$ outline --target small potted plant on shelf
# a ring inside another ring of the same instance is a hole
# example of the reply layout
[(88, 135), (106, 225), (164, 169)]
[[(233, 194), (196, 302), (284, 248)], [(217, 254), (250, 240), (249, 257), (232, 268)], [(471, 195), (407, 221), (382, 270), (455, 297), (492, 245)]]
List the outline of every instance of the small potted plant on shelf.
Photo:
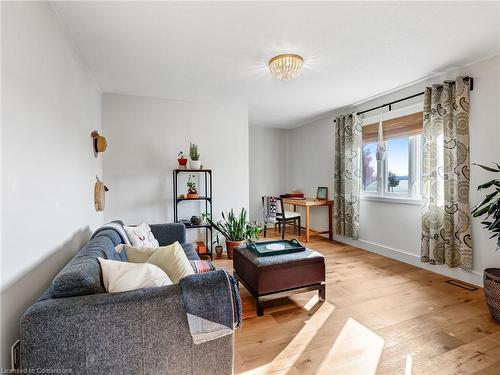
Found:
[(208, 215), (206, 218), (210, 225), (224, 236), (226, 240), (226, 247), (229, 260), (233, 258), (234, 249), (241, 245), (245, 241), (257, 239), (262, 229), (260, 226), (254, 225), (248, 222), (246, 210), (243, 207), (241, 211), (237, 216), (232, 209), (228, 212), (222, 213), (222, 219), (215, 223)]
[(186, 184), (188, 188), (187, 197), (189, 199), (195, 199), (199, 197), (196, 187), (196, 183), (195, 180), (196, 176), (190, 174), (188, 178), (187, 184)]
[[(500, 251), (500, 179), (493, 179), (478, 186), (478, 190), (488, 189), (493, 188), (493, 191), (488, 192), (483, 200), (471, 212), (473, 217), (478, 217), (486, 215), (484, 219), (481, 223), (491, 234), (490, 238), (497, 238), (496, 249)], [(490, 312), (493, 318), (500, 323), (500, 268), (489, 268), (484, 270), (483, 280), (485, 297)], [(491, 167), (475, 164), (489, 172), (500, 173), (500, 164), (494, 163), (496, 167)]]
[(185, 158), (183, 151), (180, 151), (178, 154), (178, 159), (179, 169), (186, 169), (187, 162), (187, 158)]
[(196, 170), (201, 168), (201, 161), (199, 160), (200, 156), (197, 145), (193, 143), (190, 143), (190, 159), (189, 163), (190, 169), (192, 169)]

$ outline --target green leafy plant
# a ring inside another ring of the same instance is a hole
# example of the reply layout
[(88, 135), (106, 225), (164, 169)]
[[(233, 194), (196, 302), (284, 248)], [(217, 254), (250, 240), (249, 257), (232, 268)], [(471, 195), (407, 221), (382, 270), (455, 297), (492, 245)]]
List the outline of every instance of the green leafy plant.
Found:
[[(495, 191), (487, 193), (485, 198), (473, 209), (471, 213), (473, 217), (478, 217), (486, 215), (485, 219), (480, 223), (493, 234), (489, 237), (491, 238), (497, 237), (497, 250), (500, 250), (500, 179), (493, 179), (478, 186), (477, 190), (482, 190), (491, 188)], [(490, 172), (496, 173), (500, 173), (500, 164), (496, 163), (495, 162), (496, 168), (477, 164), (474, 164)]]
[(190, 156), (191, 160), (195, 161), (199, 160), (200, 156), (199, 152), (198, 151), (198, 147), (196, 144), (192, 143), (190, 143)]
[(222, 234), (228, 241), (242, 241), (258, 239), (258, 237), (262, 230), (261, 226), (254, 225), (248, 222), (246, 210), (243, 207), (241, 211), (237, 216), (232, 209), (228, 212), (222, 212), (222, 219), (215, 223), (208, 215), (204, 215), (204, 217), (212, 227)]
[(197, 177), (194, 175), (189, 175), (188, 180), (186, 184), (188, 188), (188, 193), (191, 194), (197, 194), (196, 183), (195, 178)]
[(180, 151), (178, 154), (178, 158), (180, 159), (184, 159), (185, 157), (183, 151)]
[(216, 236), (216, 239), (212, 241), (212, 245), (215, 245), (220, 246), (219, 237), (218, 233)]

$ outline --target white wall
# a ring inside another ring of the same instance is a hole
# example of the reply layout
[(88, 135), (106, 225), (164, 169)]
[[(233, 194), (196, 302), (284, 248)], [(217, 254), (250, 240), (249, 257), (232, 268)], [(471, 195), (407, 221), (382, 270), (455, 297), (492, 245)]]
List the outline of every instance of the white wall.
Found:
[[(146, 222), (150, 223), (169, 222), (173, 221), (172, 182), (172, 170), (177, 167), (177, 154), (181, 149), (188, 156), (190, 140), (198, 145), (202, 163), (205, 168), (213, 169), (213, 184), (214, 216), (218, 217), (221, 210), (249, 208), (248, 112), (246, 108), (203, 103), (106, 94), (103, 98), (103, 129), (108, 141), (108, 149), (104, 160), (105, 182), (110, 189), (107, 195), (105, 216), (106, 220), (120, 219), (128, 223)], [(184, 182), (180, 187), (180, 193), (186, 193), (187, 189)], [(198, 204), (195, 202), (182, 202), (186, 206)], [(189, 219), (190, 214), (183, 217)]]
[[(306, 197), (315, 197), (317, 192), (317, 187), (322, 186), (328, 187), (328, 197), (333, 198), (333, 183), (334, 137), (333, 120), (330, 118), (325, 118), (317, 121), (310, 126), (303, 126), (289, 131), (288, 142), (287, 174), (288, 178), (287, 185), (289, 191), (295, 190), (304, 192)], [(319, 207), (311, 210), (310, 224), (312, 228), (328, 230), (328, 214), (327, 207)], [(300, 206), (297, 210), (301, 211)], [(305, 212), (301, 212), (303, 216)]]
[(93, 202), (93, 186), (96, 174), (102, 173), (102, 161), (93, 157), (89, 132), (100, 127), (100, 91), (89, 71), (82, 63), (48, 2), (2, 2), (2, 80), (1, 84), (2, 124), (2, 196), (1, 289), (1, 368), (10, 366), (10, 346), (18, 337), (19, 320), (23, 311), (37, 299), (55, 275), (89, 237), (91, 231), (103, 222), (102, 214), (95, 213)]
[[(458, 75), (469, 75), (474, 77), (474, 89), (471, 93), (470, 128), (470, 141), (471, 163), (487, 163), (500, 160), (500, 148), (497, 143), (500, 138), (500, 55), (496, 57), (447, 73), (391, 93), (360, 105), (332, 112), (331, 116), (289, 131), (288, 140), (288, 189), (301, 188), (310, 196), (314, 194), (316, 187), (325, 183), (331, 187), (333, 180), (333, 154), (334, 150), (333, 121), (336, 114), (362, 110), (422, 91), (425, 86), (448, 79), (453, 79)], [(456, 269), (450, 269), (446, 266), (428, 266), (420, 263), (420, 206), (362, 200), (360, 210), (360, 240), (356, 241), (336, 236), (336, 239), (410, 263), (480, 285), (482, 281), (482, 270), (487, 267), (500, 266), (500, 253), (495, 250), (494, 240), (488, 240), (489, 233), (483, 230), (478, 219), (472, 221), (472, 233), (474, 256), (472, 274)], [(480, 201), (482, 194), (476, 191), (476, 186), (492, 176), (477, 167), (471, 167), (471, 190), (470, 195), (471, 207)], [(324, 230), (327, 226), (327, 215), (319, 212), (312, 215), (311, 226)], [(415, 102), (408, 102), (402, 105), (407, 105)]]
[(250, 159), (249, 163), (250, 171), (250, 217), (252, 221), (262, 222), (262, 202), (261, 197), (267, 195), (276, 195), (283, 194), (287, 189), (287, 130), (272, 128), (251, 126), (249, 130)]

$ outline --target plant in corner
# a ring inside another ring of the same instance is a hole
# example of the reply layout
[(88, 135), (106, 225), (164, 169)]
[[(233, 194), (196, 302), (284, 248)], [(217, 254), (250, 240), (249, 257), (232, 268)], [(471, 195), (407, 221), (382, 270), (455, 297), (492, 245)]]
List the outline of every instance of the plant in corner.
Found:
[(248, 222), (246, 210), (243, 207), (241, 211), (237, 216), (232, 209), (228, 212), (222, 212), (222, 219), (215, 223), (208, 215), (206, 219), (212, 227), (221, 233), (225, 237), (226, 241), (227, 254), (229, 259), (233, 258), (234, 249), (238, 247), (243, 242), (249, 240), (257, 239), (262, 230), (261, 226), (253, 225)]
[(200, 169), (201, 167), (201, 161), (199, 160), (200, 156), (197, 144), (191, 143), (190, 144), (190, 159), (189, 163), (190, 169)]
[[(481, 224), (483, 224), (484, 228), (491, 232), (490, 238), (497, 238), (496, 249), (500, 251), (500, 179), (493, 179), (478, 186), (477, 190), (494, 189), (486, 193), (485, 198), (473, 209), (471, 213), (473, 217), (480, 217), (484, 215), (485, 217)], [(483, 280), (485, 297), (488, 307), (493, 318), (500, 323), (500, 268), (489, 268), (484, 270)], [(474, 164), (490, 172), (496, 173), (500, 173), (500, 164), (494, 163), (497, 168)]]
[(186, 169), (187, 159), (188, 158), (185, 158), (183, 151), (180, 151), (178, 154), (178, 159), (179, 169)]
[(189, 199), (195, 199), (199, 197), (196, 187), (196, 182), (195, 180), (196, 176), (191, 174), (190, 174), (188, 178), (188, 180), (186, 184), (188, 188), (187, 197)]

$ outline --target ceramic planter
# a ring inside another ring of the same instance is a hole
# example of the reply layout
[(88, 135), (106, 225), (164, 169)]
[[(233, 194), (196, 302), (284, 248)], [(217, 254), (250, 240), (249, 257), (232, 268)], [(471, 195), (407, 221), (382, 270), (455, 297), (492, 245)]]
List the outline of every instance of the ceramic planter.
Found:
[(233, 257), (234, 249), (236, 248), (244, 242), (245, 241), (230, 241), (226, 240), (226, 246), (228, 257), (228, 259), (233, 259)]
[(223, 250), (223, 246), (219, 245), (218, 244), (215, 248), (216, 256), (217, 259), (221, 259), (222, 257)]
[(180, 159), (176, 159), (178, 160), (179, 168), (180, 169), (186, 169), (186, 167), (188, 159), (184, 158)]
[(193, 161), (195, 160), (189, 160), (189, 165), (190, 169), (197, 170), (201, 168), (201, 161), (199, 160)]

